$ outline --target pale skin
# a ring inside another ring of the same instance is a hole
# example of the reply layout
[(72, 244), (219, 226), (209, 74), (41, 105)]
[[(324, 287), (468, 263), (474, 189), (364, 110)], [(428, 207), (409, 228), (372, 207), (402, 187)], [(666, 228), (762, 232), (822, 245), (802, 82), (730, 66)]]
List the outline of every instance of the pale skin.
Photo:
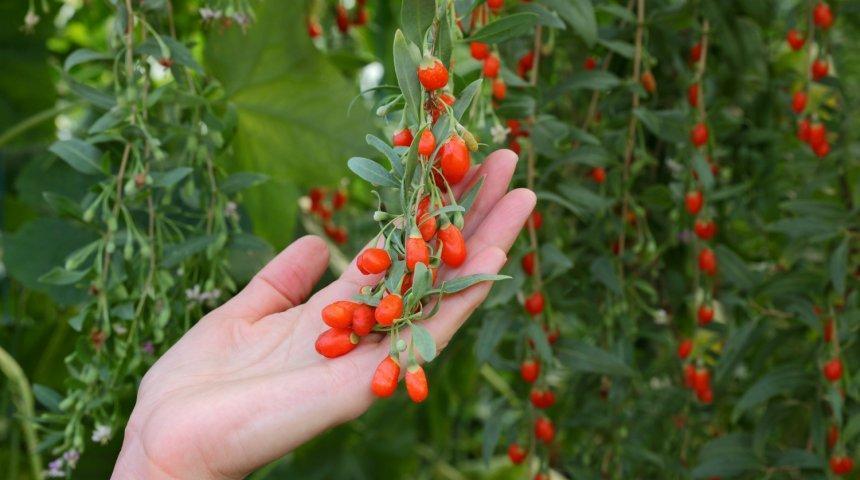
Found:
[[(369, 386), (376, 367), (391, 349), (387, 337), (377, 334), (366, 337), (350, 354), (334, 359), (323, 358), (313, 348), (317, 336), (327, 328), (319, 316), (322, 308), (333, 301), (348, 299), (362, 286), (374, 284), (380, 276), (360, 274), (353, 261), (340, 278), (308, 298), (328, 264), (328, 246), (319, 237), (307, 236), (295, 241), (264, 267), (240, 293), (204, 317), (153, 365), (142, 380), (112, 479), (237, 479), (282, 456), (327, 429), (360, 416), (375, 400)], [(484, 184), (467, 218), (463, 231), (469, 256), (461, 268), (440, 270), (441, 279), (481, 273), (496, 274), (506, 262), (506, 255), (535, 205), (535, 196), (530, 190), (507, 190), (516, 165), (516, 154), (507, 150), (495, 151), (454, 190), (458, 195), (481, 176)], [(441, 350), (488, 294), (491, 285), (485, 282), (446, 298), (435, 316), (423, 322)]]

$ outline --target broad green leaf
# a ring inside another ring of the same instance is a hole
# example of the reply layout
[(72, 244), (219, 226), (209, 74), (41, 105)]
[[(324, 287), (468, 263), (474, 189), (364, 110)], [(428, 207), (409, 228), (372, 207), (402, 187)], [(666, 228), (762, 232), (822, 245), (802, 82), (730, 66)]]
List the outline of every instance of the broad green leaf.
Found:
[(582, 208), (575, 205), (564, 198), (554, 193), (545, 191), (539, 191), (535, 193), (538, 201), (549, 201), (557, 204), (565, 208), (577, 216), (582, 216), (587, 213)]
[(549, 9), (558, 13), (573, 29), (582, 39), (589, 48), (593, 46), (597, 39), (597, 22), (593, 6), (591, 0), (540, 0), (540, 3), (546, 5)]
[(796, 365), (783, 365), (763, 376), (750, 387), (745, 392), (734, 405), (732, 416), (733, 421), (737, 421), (744, 413), (778, 395), (787, 394), (812, 383), (812, 379), (807, 371)]
[(637, 373), (621, 359), (614, 354), (595, 346), (580, 341), (564, 340), (558, 350), (558, 355), (561, 361), (569, 368), (575, 371), (587, 372), (615, 376), (633, 376)]
[(366, 181), (376, 186), (393, 187), (397, 187), (401, 185), (396, 178), (387, 170), (381, 165), (369, 159), (361, 157), (353, 157), (348, 160), (348, 167), (357, 175)]
[(805, 469), (824, 469), (824, 463), (821, 457), (809, 451), (797, 448), (792, 448), (785, 451), (781, 452), (774, 462), (772, 467), (776, 468)]
[(384, 155), (392, 167), (399, 175), (403, 175), (404, 166), (401, 158), (389, 144), (377, 137), (369, 133), (366, 137), (366, 142), (371, 146)]
[(436, 6), (436, 0), (403, 0), (401, 10), (401, 24), (403, 32), (408, 40), (417, 45), (423, 45), (424, 36), (427, 30), (433, 22), (435, 16)]
[(32, 388), (33, 392), (33, 395), (38, 402), (48, 410), (52, 412), (59, 412), (60, 410), (59, 405), (63, 398), (61, 394), (49, 387), (39, 384), (34, 384)]
[(86, 174), (91, 175), (103, 173), (99, 163), (98, 163), (102, 154), (98, 148), (84, 141), (72, 138), (68, 140), (60, 140), (53, 143), (48, 149), (55, 154), (77, 171)]
[(830, 280), (836, 293), (843, 296), (846, 286), (846, 280), (848, 265), (848, 236), (841, 241), (836, 249), (832, 253), (829, 264), (829, 268)]
[(55, 268), (40, 277), (39, 276), (39, 281), (43, 283), (55, 285), (69, 285), (77, 282), (86, 276), (87, 272), (83, 271), (66, 270), (65, 268), (55, 267)]
[(417, 352), (425, 362), (430, 362), (435, 358), (437, 351), (435, 342), (430, 333), (426, 328), (419, 324), (413, 323), (410, 328), (413, 344)]
[(237, 172), (230, 175), (221, 182), (219, 187), (222, 192), (228, 195), (234, 194), (239, 192), (264, 183), (270, 178), (267, 175), (253, 172)]
[(636, 23), (636, 18), (633, 12), (629, 9), (627, 9), (620, 5), (609, 3), (601, 3), (596, 8), (596, 9), (610, 14), (628, 23)]
[[(243, 193), (243, 209), (249, 216), (255, 233), (279, 249), (292, 238), (299, 196), (312, 186), (331, 185), (348, 175), (344, 159), (354, 155), (367, 155), (370, 150), (363, 141), (372, 122), (368, 111), (360, 102), (350, 108), (350, 102), (359, 93), (356, 83), (346, 78), (308, 38), (305, 25), (306, 12), (304, 2), (286, 2), (275, 0), (261, 0), (254, 3), (256, 19), (251, 28), (211, 29), (205, 43), (204, 65), (222, 85), (236, 116), (236, 130), (230, 154), (218, 159), (230, 172), (249, 171), (268, 175), (272, 181)], [(277, 208), (277, 215), (272, 215), (272, 208)]]
[(416, 121), (419, 119), (422, 99), (422, 89), (417, 76), (417, 69), (421, 59), (420, 54), (416, 45), (407, 41), (402, 32), (399, 29), (395, 34), (393, 51), (394, 67), (398, 83), (403, 93), (406, 104), (406, 109), (410, 118)]
[(474, 274), (445, 281), (441, 288), (442, 293), (450, 294), (464, 290), (478, 283), (488, 281), (492, 281), (492, 282), (509, 279), (510, 277), (505, 275), (485, 274)]
[(537, 14), (529, 12), (524, 12), (503, 16), (487, 24), (471, 35), (467, 40), (471, 42), (476, 41), (493, 44), (502, 42), (510, 39), (529, 34), (533, 34), (535, 26), (539, 18)]

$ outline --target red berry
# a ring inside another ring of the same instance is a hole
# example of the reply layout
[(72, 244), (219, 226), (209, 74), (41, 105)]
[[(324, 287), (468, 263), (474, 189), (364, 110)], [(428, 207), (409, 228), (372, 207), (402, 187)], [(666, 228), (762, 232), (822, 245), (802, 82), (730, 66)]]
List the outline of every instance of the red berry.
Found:
[(323, 320), (325, 324), (333, 328), (344, 329), (350, 329), (352, 325), (352, 319), (354, 311), (358, 304), (350, 301), (337, 301), (323, 308), (321, 314)]
[(698, 259), (699, 268), (706, 274), (712, 276), (716, 274), (717, 266), (717, 259), (715, 254), (710, 248), (705, 248), (700, 251)]
[(371, 387), (372, 393), (378, 397), (388, 397), (392, 395), (396, 389), (400, 372), (400, 366), (397, 360), (391, 356), (387, 356), (378, 366), (372, 379)]
[(715, 236), (717, 229), (715, 222), (712, 220), (703, 220), (697, 219), (694, 225), (694, 232), (700, 239), (705, 240), (710, 240)]
[(606, 179), (606, 173), (605, 168), (601, 167), (593, 167), (590, 173), (591, 178), (597, 183), (600, 184), (604, 183)]
[(443, 145), (439, 154), (442, 174), (447, 182), (452, 185), (456, 184), (463, 180), (471, 165), (471, 158), (470, 153), (463, 139), (456, 135), (454, 135)]
[(332, 206), (334, 210), (339, 210), (345, 205), (347, 201), (347, 197), (345, 192), (341, 190), (334, 191), (332, 198)]
[(407, 370), (405, 381), (409, 398), (415, 403), (421, 403), (428, 397), (428, 384), (425, 372), (421, 366), (417, 365), (412, 365)]
[(537, 379), (539, 375), (540, 371), (540, 364), (534, 360), (530, 359), (523, 362), (520, 367), (520, 373), (523, 380), (528, 383), (534, 383)]
[(837, 475), (844, 475), (849, 473), (853, 470), (854, 462), (850, 457), (836, 456), (831, 457), (829, 462), (831, 471)]
[(828, 430), (827, 435), (827, 443), (829, 448), (832, 449), (836, 444), (839, 438), (839, 428), (835, 425), (831, 425)]
[(544, 298), (541, 292), (537, 291), (532, 294), (526, 298), (524, 304), (526, 311), (532, 315), (537, 315), (543, 312), (544, 306)]
[(530, 217), (530, 221), (532, 222), (534, 228), (537, 230), (541, 228), (543, 219), (542, 215), (539, 211), (535, 210), (536, 211), (533, 211)]
[(693, 191), (689, 192), (685, 195), (685, 207), (688, 212), (692, 215), (696, 215), (700, 212), (703, 205), (704, 199), (703, 193), (697, 189)]
[(699, 326), (705, 326), (712, 322), (714, 315), (714, 310), (710, 306), (704, 305), (700, 305), (697, 312), (697, 318)]
[(810, 133), (811, 131), (810, 122), (808, 119), (804, 119), (798, 122), (797, 131), (797, 138), (804, 142), (810, 142)]
[(506, 85), (503, 80), (497, 78), (493, 81), (492, 86), (492, 94), (495, 99), (500, 101), (505, 98), (507, 89)]
[(537, 472), (533, 478), (533, 480), (550, 480), (550, 478), (548, 474), (541, 472)]
[(693, 107), (697, 107), (699, 102), (699, 85), (696, 83), (688, 87), (687, 94), (688, 103)]
[(814, 153), (820, 158), (825, 158), (830, 151), (830, 145), (826, 142), (817, 144), (814, 148)]
[(383, 326), (391, 326), (398, 319), (402, 317), (403, 309), (403, 304), (402, 297), (397, 294), (391, 293), (382, 298), (376, 308), (374, 315), (376, 322)]
[(359, 6), (355, 14), (354, 19), (354, 24), (358, 26), (363, 26), (367, 24), (369, 17), (368, 10), (363, 6)]
[(446, 86), (448, 82), (448, 72), (446, 68), (439, 59), (432, 57), (427, 57), (419, 66), (417, 72), (419, 81), (426, 90), (431, 92), (442, 88)]
[(392, 139), (392, 144), (395, 146), (410, 147), (413, 141), (413, 137), (412, 132), (408, 129), (402, 129), (394, 133)]
[(825, 30), (830, 28), (833, 23), (833, 15), (829, 5), (823, 2), (819, 2), (813, 9), (813, 20), (816, 26)]
[(446, 92), (442, 92), (436, 99), (429, 99), (427, 103), (427, 108), (430, 112), (432, 121), (435, 123), (442, 114), (446, 112), (446, 106), (453, 106), (456, 101), (455, 97)]
[(416, 214), (416, 223), (423, 239), (426, 241), (430, 241), (436, 233), (437, 225), (436, 217), (429, 214), (429, 210), (430, 196), (425, 196), (419, 203)]
[(374, 314), (374, 310), (371, 306), (364, 304), (358, 304), (353, 311), (352, 320), (352, 329), (355, 334), (361, 337), (368, 335), (372, 330), (376, 323)]
[(489, 56), (490, 52), (489, 47), (486, 43), (478, 42), (471, 42), (470, 47), (471, 54), (474, 59), (479, 60), (484, 60)]
[(556, 329), (546, 332), (547, 338), (548, 341), (551, 345), (556, 343), (559, 340), (560, 336), (560, 331), (557, 329)]
[(523, 77), (533, 68), (534, 64), (534, 54), (531, 50), (525, 54), (518, 60), (517, 71), (519, 76)]
[(689, 357), (693, 349), (693, 342), (689, 339), (683, 339), (679, 344), (677, 350), (677, 354), (679, 358), (683, 360)]
[(645, 71), (641, 76), (640, 80), (643, 87), (649, 94), (653, 94), (656, 91), (657, 87), (656, 81), (651, 71)]
[(307, 29), (309, 37), (313, 39), (318, 38), (322, 33), (322, 28), (318, 21), (314, 18), (308, 18), (307, 23)]
[(684, 366), (683, 375), (685, 386), (688, 388), (694, 388), (696, 374), (696, 370), (694, 365), (688, 363)]
[(419, 234), (415, 236), (410, 235), (410, 236), (406, 241), (406, 265), (408, 270), (413, 271), (417, 263), (422, 263), (426, 266), (430, 266), (430, 255), (429, 248), (421, 235)]
[(357, 257), (356, 264), (360, 272), (366, 275), (371, 274), (378, 274), (387, 271), (392, 262), (389, 254), (386, 250), (379, 248), (367, 248)]
[(508, 455), (512, 463), (517, 465), (522, 463), (527, 456), (527, 452), (521, 447), (515, 443), (511, 443), (508, 448)]
[(536, 438), (544, 443), (550, 443), (553, 441), (555, 433), (554, 426), (551, 420), (544, 417), (540, 417), (535, 422), (534, 429)]
[(315, 348), (318, 353), (328, 358), (333, 358), (341, 356), (353, 350), (359, 341), (359, 337), (348, 329), (330, 328), (321, 334), (315, 342)]
[(825, 363), (823, 369), (823, 373), (826, 378), (831, 382), (835, 382), (841, 379), (843, 371), (842, 361), (838, 358), (835, 358)]
[(705, 388), (707, 389), (697, 390), (696, 395), (699, 401), (704, 404), (710, 404), (713, 400), (713, 392), (711, 388)]
[(695, 375), (693, 379), (693, 388), (697, 391), (704, 391), (710, 389), (710, 384), (711, 378), (710, 373), (706, 368), (696, 370)]
[(805, 43), (805, 39), (798, 31), (794, 29), (790, 29), (787, 33), (786, 39), (790, 46), (791, 50), (797, 51), (801, 49)]
[(824, 125), (820, 123), (815, 123), (817, 124), (812, 124), (809, 128), (809, 143), (814, 149), (817, 146), (826, 142), (826, 129)]
[(466, 244), (461, 232), (455, 225), (449, 223), (448, 225), (441, 228), (437, 234), (442, 246), (441, 257), (442, 262), (451, 267), (458, 267), (464, 263), (467, 253)]
[(798, 91), (793, 94), (792, 103), (792, 109), (794, 113), (798, 114), (802, 113), (805, 109), (807, 104), (807, 96), (805, 92), (801, 91)]
[(827, 76), (829, 70), (829, 66), (826, 60), (820, 59), (816, 59), (812, 64), (811, 68), (812, 76), (814, 80), (819, 80)]
[(341, 33), (347, 33), (349, 28), (349, 21), (346, 9), (342, 4), (338, 4), (336, 8), (336, 23), (338, 28)]
[(701, 60), (702, 54), (702, 43), (698, 42), (692, 46), (689, 53), (689, 58), (691, 63), (695, 63)]
[(548, 408), (553, 406), (556, 400), (555, 394), (551, 390), (547, 389), (548, 390), (544, 390), (543, 395), (542, 405), (544, 405), (543, 409), (544, 408)]
[(493, 54), (491, 54), (484, 60), (483, 71), (483, 75), (489, 78), (496, 78), (498, 75), (501, 66), (499, 58)]
[(530, 276), (534, 274), (535, 268), (535, 256), (534, 252), (528, 252), (522, 257), (521, 264), (523, 269), (526, 274)]
[(707, 126), (703, 123), (697, 123), (692, 129), (690, 137), (692, 142), (696, 147), (700, 147), (706, 143), (708, 139), (709, 132)]
[(584, 61), (583, 65), (584, 69), (589, 70), (593, 70), (597, 65), (597, 60), (593, 57), (587, 57)]
[(504, 0), (487, 0), (487, 6), (495, 12), (502, 8), (504, 4)]
[(418, 146), (418, 153), (423, 156), (427, 157), (431, 155), (435, 149), (436, 144), (435, 142), (435, 138), (431, 130), (428, 128), (423, 131), (420, 138)]

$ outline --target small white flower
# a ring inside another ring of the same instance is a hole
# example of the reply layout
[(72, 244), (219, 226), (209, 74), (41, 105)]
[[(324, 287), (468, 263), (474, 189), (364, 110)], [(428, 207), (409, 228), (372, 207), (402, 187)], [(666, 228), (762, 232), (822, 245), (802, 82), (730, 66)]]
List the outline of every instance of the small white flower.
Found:
[(65, 477), (65, 471), (63, 470), (64, 462), (62, 458), (57, 458), (48, 464), (48, 469), (44, 473), (46, 477), (51, 478), (60, 478)]
[(298, 199), (298, 203), (300, 210), (304, 213), (309, 213), (312, 206), (312, 201), (309, 196), (303, 196)]
[(659, 325), (664, 325), (668, 324), (668, 314), (664, 309), (660, 309), (655, 312), (654, 317), (654, 322)]
[(505, 127), (500, 124), (495, 124), (490, 130), (491, 135), (494, 143), (499, 144), (503, 143), (506, 140), (507, 136), (510, 132), (510, 128)]
[(74, 469), (80, 457), (80, 454), (76, 449), (72, 449), (65, 452), (62, 457), (63, 459), (70, 468)]
[(668, 377), (652, 377), (649, 381), (650, 388), (653, 390), (657, 390), (664, 389), (670, 386), (671, 382)]
[(32, 33), (36, 25), (39, 23), (40, 19), (39, 15), (37, 15), (33, 9), (29, 9), (24, 17), (24, 21), (23, 30), (28, 33)]
[(190, 289), (186, 289), (185, 293), (187, 300), (197, 301), (201, 301), (201, 288), (199, 284), (197, 284)]
[(99, 443), (103, 445), (107, 444), (111, 437), (112, 431), (111, 427), (106, 425), (97, 424), (94, 430), (91, 438), (93, 442)]
[(214, 9), (204, 7), (204, 8), (199, 9), (199, 14), (200, 12), (201, 18), (205, 21), (207, 21), (220, 18), (222, 16), (222, 12)]

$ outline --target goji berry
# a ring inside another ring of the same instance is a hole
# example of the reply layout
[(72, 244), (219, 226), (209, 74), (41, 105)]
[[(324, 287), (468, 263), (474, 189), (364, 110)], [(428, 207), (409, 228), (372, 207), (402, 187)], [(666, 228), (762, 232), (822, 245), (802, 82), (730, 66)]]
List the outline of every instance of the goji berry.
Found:
[(694, 225), (694, 232), (700, 239), (705, 240), (710, 240), (715, 236), (717, 228), (715, 222), (712, 220), (705, 220), (697, 219)]
[(412, 365), (407, 368), (405, 379), (408, 395), (414, 403), (421, 403), (428, 397), (428, 385), (425, 372), (421, 366), (417, 365)]
[(540, 291), (536, 291), (526, 298), (524, 304), (526, 311), (532, 315), (537, 315), (543, 312), (544, 306), (544, 299), (543, 295)]
[(687, 94), (688, 103), (693, 107), (697, 107), (699, 102), (699, 83), (694, 83), (688, 87)]
[(452, 185), (456, 184), (463, 180), (471, 165), (471, 159), (469, 151), (463, 139), (456, 135), (448, 139), (441, 149), (439, 155), (442, 174), (447, 182)]
[(707, 126), (703, 123), (697, 123), (692, 129), (690, 137), (692, 142), (696, 147), (700, 147), (706, 143), (707, 143), (709, 134)]
[(606, 172), (604, 167), (593, 167), (590, 172), (590, 176), (596, 183), (601, 184), (605, 182), (606, 178)]
[(827, 61), (822, 59), (816, 59), (812, 64), (811, 68), (812, 76), (814, 80), (819, 80), (827, 76), (829, 71), (829, 66)]
[(545, 417), (540, 417), (535, 422), (534, 429), (536, 438), (546, 444), (550, 443), (553, 441), (555, 434), (555, 430), (552, 421)]
[(685, 206), (687, 211), (692, 215), (698, 214), (701, 209), (703, 205), (704, 200), (703, 193), (698, 190), (693, 191), (689, 192), (685, 195)]
[(395, 146), (410, 147), (413, 141), (413, 136), (412, 132), (408, 129), (401, 129), (393, 134), (392, 140), (392, 144)]
[(801, 91), (798, 91), (793, 94), (792, 103), (792, 109), (794, 113), (798, 114), (802, 113), (805, 109), (807, 104), (807, 96), (805, 92)]
[(423, 131), (419, 140), (418, 149), (418, 153), (423, 156), (427, 157), (431, 155), (435, 149), (436, 144), (434, 136), (432, 132), (429, 128)]
[(535, 262), (535, 252), (527, 252), (522, 258), (521, 263), (523, 270), (526, 274), (530, 276), (534, 274)]
[(431, 92), (437, 90), (446, 86), (449, 78), (448, 71), (442, 62), (437, 58), (427, 56), (421, 63), (418, 68), (417, 73), (419, 81), (426, 90)]
[(350, 329), (352, 325), (352, 318), (354, 311), (358, 304), (350, 301), (337, 301), (323, 308), (321, 313), (324, 323), (333, 328), (346, 329)]
[(473, 58), (477, 60), (485, 60), (490, 53), (489, 47), (486, 43), (478, 42), (470, 42), (470, 51)]
[(436, 233), (437, 227), (437, 222), (436, 217), (429, 214), (430, 196), (426, 196), (419, 202), (416, 214), (416, 223), (422, 237), (426, 242), (431, 240)]
[(691, 47), (689, 54), (689, 58), (691, 63), (695, 63), (701, 60), (702, 54), (703, 52), (702, 45), (699, 41)]
[(406, 241), (405, 247), (406, 251), (406, 265), (408, 270), (412, 271), (417, 263), (422, 263), (426, 266), (430, 265), (429, 255), (430, 256), (429, 249), (426, 242), (417, 230), (413, 236), (412, 233)]
[(593, 70), (597, 65), (597, 60), (593, 57), (588, 57), (584, 60), (583, 64), (583, 68), (586, 70)]
[(711, 323), (714, 317), (714, 310), (709, 306), (703, 304), (699, 306), (697, 313), (697, 318), (699, 326), (705, 326)]
[(834, 358), (825, 363), (823, 369), (823, 373), (828, 381), (835, 382), (841, 379), (843, 371), (842, 361), (838, 358)]
[(693, 341), (689, 339), (685, 339), (680, 342), (678, 346), (677, 353), (678, 357), (683, 360), (689, 357), (693, 349)]
[(322, 333), (316, 341), (315, 346), (316, 351), (327, 358), (333, 358), (341, 356), (353, 350), (359, 341), (359, 337), (348, 329), (332, 328)]
[(374, 314), (374, 310), (371, 306), (364, 304), (358, 304), (353, 312), (352, 323), (353, 332), (357, 335), (361, 337), (365, 336), (372, 332), (372, 330), (376, 323)]
[(496, 78), (498, 75), (501, 66), (499, 58), (495, 54), (490, 54), (484, 61), (482, 71), (484, 76), (488, 78)]
[(526, 451), (516, 443), (511, 443), (508, 448), (508, 456), (512, 463), (518, 465), (522, 463), (525, 459), (527, 455)]
[(700, 251), (698, 259), (699, 268), (706, 274), (712, 276), (716, 274), (717, 266), (717, 259), (715, 254), (710, 248), (705, 248)]
[(400, 366), (398, 361), (392, 356), (387, 356), (378, 366), (373, 376), (371, 384), (371, 389), (374, 395), (382, 398), (391, 396), (396, 390), (400, 372)]
[(401, 318), (403, 311), (403, 303), (402, 298), (399, 294), (391, 293), (382, 298), (374, 311), (374, 315), (376, 322), (383, 326), (391, 326), (397, 319)]
[(357, 259), (356, 264), (360, 272), (366, 275), (371, 274), (377, 274), (385, 272), (391, 265), (391, 259), (389, 253), (385, 250), (381, 248), (368, 248), (361, 253)]
[(520, 372), (522, 379), (528, 383), (532, 383), (536, 381), (539, 375), (540, 371), (540, 365), (537, 361), (530, 359), (523, 361), (520, 367)]
[(833, 23), (833, 15), (830, 6), (824, 2), (820, 2), (813, 8), (813, 20), (815, 25), (824, 30), (829, 29)]
[(493, 81), (492, 86), (492, 94), (494, 98), (500, 101), (504, 99), (506, 95), (507, 88), (505, 82), (498, 78)]
[(640, 80), (643, 87), (647, 92), (652, 94), (656, 91), (657, 87), (656, 80), (653, 75), (653, 74), (650, 70), (643, 73)]
[(801, 49), (805, 43), (805, 39), (796, 29), (791, 29), (787, 32), (786, 39), (790, 46), (791, 50), (797, 51)]
[(439, 240), (442, 246), (441, 257), (442, 262), (451, 267), (458, 267), (464, 263), (467, 253), (466, 244), (461, 232), (454, 224), (450, 223), (439, 230), (438, 235)]

